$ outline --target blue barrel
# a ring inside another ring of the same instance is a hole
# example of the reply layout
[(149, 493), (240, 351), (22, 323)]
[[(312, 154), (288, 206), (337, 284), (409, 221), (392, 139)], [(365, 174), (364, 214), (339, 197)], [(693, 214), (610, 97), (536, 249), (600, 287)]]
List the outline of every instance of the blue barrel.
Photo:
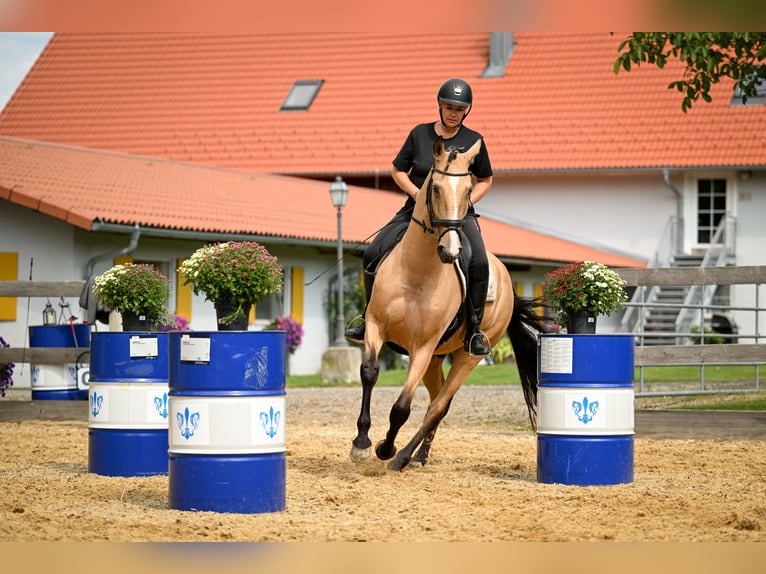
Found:
[(168, 379), (168, 333), (154, 332), (94, 332), (92, 338), (90, 369), (88, 469), (92, 473), (110, 476), (145, 476), (167, 474), (168, 464), (168, 418), (169, 414)]
[(546, 335), (538, 338), (538, 413), (537, 436), (537, 478), (539, 482), (575, 485), (607, 485), (633, 482), (634, 461), (634, 339), (632, 335)]
[(38, 364), (31, 365), (31, 390), (32, 400), (88, 400), (88, 382), (89, 378), (88, 355), (90, 348), (90, 324), (63, 324), (61, 325), (29, 326), (30, 347), (57, 348), (81, 348), (84, 362), (60, 365)]
[(285, 487), (286, 349), (286, 333), (282, 331), (214, 331), (210, 332), (170, 332), (169, 339), (170, 430), (169, 435), (169, 505), (170, 509), (240, 513), (264, 513), (284, 510), (286, 501)]

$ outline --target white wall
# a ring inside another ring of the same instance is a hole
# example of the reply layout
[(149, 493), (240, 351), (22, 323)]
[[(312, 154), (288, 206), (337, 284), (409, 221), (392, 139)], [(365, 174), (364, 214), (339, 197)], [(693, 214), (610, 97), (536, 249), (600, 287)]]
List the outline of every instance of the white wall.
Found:
[[(95, 256), (107, 256), (95, 264), (92, 272), (97, 275), (112, 267), (114, 254), (130, 244), (130, 235), (93, 233), (78, 229), (52, 218), (20, 207), (5, 201), (0, 201), (0, 251), (18, 253), (18, 280), (28, 280), (30, 259), (34, 259), (31, 277), (35, 280), (84, 280), (87, 262)], [(330, 344), (324, 303), (329, 279), (335, 276), (336, 262), (335, 250), (328, 250), (327, 254), (320, 253), (318, 249), (285, 245), (265, 245), (284, 267), (300, 266), (304, 268), (305, 281), (309, 282), (324, 271), (331, 269), (309, 286), (304, 286), (304, 342), (290, 359), (290, 374), (315, 374), (321, 371), (321, 356)], [(142, 237), (132, 255), (135, 259), (167, 262), (171, 293), (175, 293), (175, 269), (178, 259), (188, 257), (202, 242)], [(19, 298), (17, 300), (17, 322), (0, 321), (0, 335), (13, 347), (28, 347), (27, 327), (42, 324), (42, 314), (47, 298)], [(196, 330), (216, 330), (214, 305), (201, 296), (193, 296), (191, 327)], [(17, 365), (14, 375), (14, 388), (29, 388), (29, 364)], [(79, 306), (79, 296), (66, 299), (72, 313), (82, 321), (88, 316)], [(94, 330), (107, 330), (108, 326), (102, 323), (95, 323)], [(347, 266), (358, 265), (358, 259), (349, 257)], [(251, 329), (261, 329), (265, 322), (260, 320)], [(50, 298), (58, 313), (58, 299)], [(284, 311), (289, 314), (289, 296)], [(170, 309), (174, 308), (175, 302), (171, 300)]]
[(670, 217), (676, 214), (676, 197), (665, 184), (660, 174), (637, 174), (615, 175), (581, 174), (552, 176), (495, 174), (493, 188), (476, 207), (479, 213), (492, 217), (509, 218), (545, 231), (585, 244), (601, 247), (641, 259), (650, 260), (657, 248), (657, 243)]

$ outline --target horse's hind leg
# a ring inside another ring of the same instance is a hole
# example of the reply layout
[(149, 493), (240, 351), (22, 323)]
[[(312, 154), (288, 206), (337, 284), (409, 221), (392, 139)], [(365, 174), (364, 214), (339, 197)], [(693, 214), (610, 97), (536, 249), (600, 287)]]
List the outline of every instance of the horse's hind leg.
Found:
[(372, 349), (368, 348), (360, 369), (360, 374), (362, 382), (362, 401), (360, 413), (357, 422), (357, 436), (353, 439), (350, 454), (351, 460), (355, 462), (362, 462), (368, 459), (371, 455), (371, 441), (368, 435), (371, 424), (370, 406), (371, 402), (372, 391), (377, 380), (379, 372), (379, 363), (377, 357), (377, 351)]

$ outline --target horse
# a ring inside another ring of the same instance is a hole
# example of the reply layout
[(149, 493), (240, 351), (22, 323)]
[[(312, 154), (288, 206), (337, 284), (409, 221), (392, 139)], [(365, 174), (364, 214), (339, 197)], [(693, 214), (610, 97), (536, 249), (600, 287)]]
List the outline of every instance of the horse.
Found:
[[(472, 180), (469, 168), (481, 145), (480, 138), (468, 151), (445, 150), (443, 139), (439, 136), (433, 146), (434, 164), (417, 196), (413, 214), (404, 235), (379, 265), (365, 316), (364, 354), (360, 370), (362, 385), (362, 399), (356, 435), (352, 442), (350, 459), (358, 464), (371, 458), (371, 441), (368, 435), (371, 424), (370, 407), (372, 392), (379, 374), (378, 356), (384, 344), (409, 356), (409, 365), (401, 392), (391, 408), (387, 434), (375, 447), (375, 455), (392, 470), (402, 471), (409, 463), (426, 464), (437, 427), (448, 411), (454, 396), (470, 373), (484, 357), (473, 356), (463, 348), (465, 329), (462, 310), (467, 286), (458, 261), (462, 248), (462, 225), (470, 204)], [(531, 424), (535, 429), (537, 401), (537, 334), (546, 332), (543, 318), (535, 312), (535, 300), (516, 297), (509, 272), (495, 255), (488, 253), (490, 277), (494, 279), (494, 300), (487, 301), (481, 327), (493, 347), (507, 331), (514, 351), (524, 396)], [(394, 439), (409, 417), (413, 398), (421, 379), (428, 391), (430, 401), (421, 425), (406, 445), (397, 452)], [(453, 353), (452, 364), (445, 379), (443, 368), (445, 357)]]

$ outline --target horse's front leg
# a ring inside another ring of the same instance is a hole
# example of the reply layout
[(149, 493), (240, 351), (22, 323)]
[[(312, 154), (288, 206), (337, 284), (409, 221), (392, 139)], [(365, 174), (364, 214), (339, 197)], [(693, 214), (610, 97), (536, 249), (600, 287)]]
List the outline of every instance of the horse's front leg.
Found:
[(377, 457), (383, 460), (388, 460), (396, 454), (395, 440), (399, 431), (409, 418), (411, 408), (411, 404), (419, 383), (422, 378), (430, 358), (430, 352), (419, 351), (418, 353), (410, 356), (410, 364), (402, 391), (392, 407), (389, 417), (389, 427), (385, 439), (377, 444), (375, 449)]
[(371, 420), (370, 409), (372, 392), (377, 380), (379, 372), (379, 364), (376, 353), (367, 352), (361, 365), (360, 372), (362, 384), (362, 400), (360, 412), (357, 422), (357, 436), (353, 439), (350, 454), (351, 460), (355, 462), (362, 462), (368, 459), (371, 454), (371, 441), (369, 438), (368, 433), (371, 426)]
[(480, 359), (472, 357), (461, 350), (455, 353), (452, 367), (446, 381), (437, 396), (431, 400), (421, 425), (407, 445), (398, 452), (395, 458), (388, 463), (388, 469), (401, 471), (410, 462), (417, 447), (427, 439), (433, 439), (437, 427), (448, 411), (453, 398), (470, 372)]
[[(426, 373), (423, 378), (423, 382), (429, 393), (430, 402), (434, 401), (438, 395), (445, 382), (443, 371), (444, 354), (432, 358)], [(418, 463), (424, 466), (427, 462), (431, 445), (438, 427), (438, 423), (424, 438), (420, 446), (412, 457), (409, 463)], [(446, 416), (449, 406), (449, 404), (442, 417)]]

